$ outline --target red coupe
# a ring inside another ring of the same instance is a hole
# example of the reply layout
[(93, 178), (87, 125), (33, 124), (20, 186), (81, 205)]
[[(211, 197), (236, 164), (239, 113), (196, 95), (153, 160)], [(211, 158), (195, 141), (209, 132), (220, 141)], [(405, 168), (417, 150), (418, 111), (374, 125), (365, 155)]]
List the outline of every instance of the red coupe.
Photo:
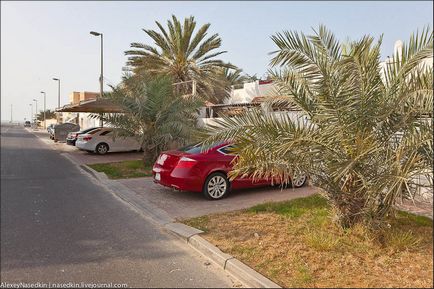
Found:
[[(232, 144), (225, 142), (217, 143), (205, 148), (199, 144), (187, 146), (177, 150), (167, 151), (161, 153), (153, 166), (153, 172), (154, 182), (158, 183), (165, 186), (180, 190), (198, 192), (202, 192), (206, 198), (213, 200), (220, 199), (227, 195), (230, 189), (248, 188), (267, 185), (271, 185), (271, 181), (265, 179), (253, 181), (251, 178), (237, 178), (230, 183), (227, 176), (232, 167), (231, 161), (237, 156), (231, 153)], [(293, 187), (301, 187), (306, 183), (307, 177), (302, 176), (293, 181)]]

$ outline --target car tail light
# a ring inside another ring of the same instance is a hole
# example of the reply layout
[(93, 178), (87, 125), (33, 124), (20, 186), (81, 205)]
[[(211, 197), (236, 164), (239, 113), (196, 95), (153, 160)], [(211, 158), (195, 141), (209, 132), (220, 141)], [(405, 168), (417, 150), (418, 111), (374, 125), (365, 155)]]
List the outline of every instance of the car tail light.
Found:
[(196, 160), (186, 157), (181, 157), (181, 158), (178, 162), (176, 166), (178, 168), (190, 168), (194, 166), (197, 162)]
[(88, 141), (92, 139), (92, 137), (90, 136), (87, 136), (83, 137), (84, 142), (85, 141)]

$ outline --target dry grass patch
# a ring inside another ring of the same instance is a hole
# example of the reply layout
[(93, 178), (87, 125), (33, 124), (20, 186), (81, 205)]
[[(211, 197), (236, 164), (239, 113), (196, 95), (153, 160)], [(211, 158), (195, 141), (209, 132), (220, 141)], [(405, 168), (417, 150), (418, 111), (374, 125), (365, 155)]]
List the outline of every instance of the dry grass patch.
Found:
[(263, 204), (247, 210), (188, 219), (185, 223), (205, 231), (203, 236), (223, 251), (232, 255), (284, 287), (433, 287), (432, 220), (427, 218), (399, 212), (388, 220), (390, 227), (385, 233), (381, 242), (362, 225), (346, 230), (335, 225), (331, 219), (332, 215), (326, 201), (318, 195), (286, 202)]
[(145, 166), (143, 160), (130, 160), (128, 161), (117, 162), (107, 163), (93, 164), (87, 165), (98, 172), (103, 172), (111, 179), (121, 179), (143, 177), (152, 176), (152, 166)]

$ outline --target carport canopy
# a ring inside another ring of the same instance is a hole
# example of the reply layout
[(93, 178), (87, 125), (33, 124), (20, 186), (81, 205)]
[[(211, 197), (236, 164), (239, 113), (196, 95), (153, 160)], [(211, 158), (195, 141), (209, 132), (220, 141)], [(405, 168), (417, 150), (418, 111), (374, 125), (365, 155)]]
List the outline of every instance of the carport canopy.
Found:
[(63, 107), (56, 109), (56, 112), (74, 112), (97, 113), (122, 113), (126, 112), (122, 107), (114, 103), (110, 100), (106, 98), (95, 98), (97, 99), (92, 99), (80, 101), (79, 103), (73, 104), (64, 105)]

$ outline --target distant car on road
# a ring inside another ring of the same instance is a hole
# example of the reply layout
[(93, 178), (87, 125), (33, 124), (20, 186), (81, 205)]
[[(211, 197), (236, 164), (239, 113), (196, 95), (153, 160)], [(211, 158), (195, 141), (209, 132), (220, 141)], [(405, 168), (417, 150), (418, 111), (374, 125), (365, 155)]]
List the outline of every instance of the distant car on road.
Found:
[(25, 127), (31, 127), (31, 122), (29, 121), (25, 121), (24, 126)]
[[(250, 177), (238, 178), (230, 182), (227, 175), (232, 168), (232, 164), (236, 156), (231, 151), (233, 144), (226, 142), (220, 142), (204, 148), (200, 144), (192, 145), (176, 150), (162, 152), (159, 156), (153, 167), (153, 172), (154, 182), (158, 183), (162, 185), (180, 190), (198, 192), (202, 192), (207, 199), (216, 200), (220, 199), (226, 196), (231, 189), (248, 188), (267, 185), (271, 185), (271, 180), (261, 179), (253, 181)], [(307, 177), (302, 175), (292, 180), (292, 185), (297, 188), (302, 186), (306, 183)]]
[(114, 135), (114, 128), (97, 128), (87, 133), (78, 135), (75, 145), (77, 148), (91, 152), (95, 152), (102, 155), (108, 152), (140, 151), (141, 145), (134, 136), (126, 136)]
[(66, 143), (69, 145), (73, 145), (74, 147), (78, 136), (79, 135), (84, 134), (89, 132), (95, 129), (102, 128), (100, 127), (92, 127), (87, 129), (75, 132), (72, 132), (68, 133), (66, 140)]

